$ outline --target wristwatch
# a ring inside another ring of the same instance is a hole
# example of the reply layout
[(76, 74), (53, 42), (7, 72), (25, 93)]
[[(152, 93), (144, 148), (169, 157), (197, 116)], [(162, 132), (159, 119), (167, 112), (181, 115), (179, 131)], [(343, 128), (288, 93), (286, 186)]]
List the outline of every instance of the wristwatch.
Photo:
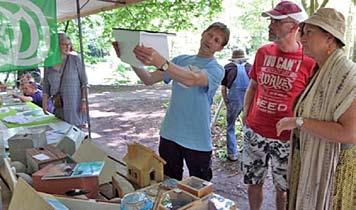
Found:
[(169, 67), (169, 63), (170, 64), (168, 60), (166, 60), (162, 65), (159, 69), (158, 67), (158, 70), (163, 71), (167, 71)]
[(298, 126), (296, 127), (300, 129), (303, 125), (304, 123), (304, 121), (302, 117), (297, 117), (296, 120), (296, 125)]

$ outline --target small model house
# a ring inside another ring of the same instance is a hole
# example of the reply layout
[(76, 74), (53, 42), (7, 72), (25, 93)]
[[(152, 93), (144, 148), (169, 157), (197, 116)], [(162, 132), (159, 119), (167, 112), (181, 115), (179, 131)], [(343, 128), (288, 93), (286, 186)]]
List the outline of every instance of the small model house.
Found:
[(163, 170), (163, 166), (166, 162), (152, 150), (138, 143), (128, 144), (128, 152), (123, 159), (127, 165), (127, 178), (131, 181), (135, 183), (140, 187), (144, 187), (150, 185), (152, 181), (156, 182), (160, 182), (163, 180), (164, 176)]
[(19, 132), (14, 136), (9, 139), (8, 142), (10, 156), (12, 161), (19, 161), (26, 165), (27, 164), (26, 157), (26, 149), (33, 148), (37, 148), (46, 146), (47, 144), (46, 133), (45, 135), (46, 130), (44, 129), (26, 129), (24, 130)]
[(80, 130), (80, 129), (73, 125), (68, 129), (68, 130), (64, 136), (56, 145), (56, 147), (60, 149), (62, 151), (67, 154), (72, 155), (78, 150), (82, 143), (85, 137), (85, 133)]

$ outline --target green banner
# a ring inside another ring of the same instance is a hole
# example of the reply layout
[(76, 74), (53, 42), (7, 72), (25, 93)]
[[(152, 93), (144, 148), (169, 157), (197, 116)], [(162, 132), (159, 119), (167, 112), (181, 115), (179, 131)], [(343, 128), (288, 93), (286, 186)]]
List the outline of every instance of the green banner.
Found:
[(0, 72), (14, 71), (24, 69), (31, 69), (40, 66), (51, 66), (60, 63), (60, 59), (57, 32), (56, 9), (56, 0), (0, 0)]

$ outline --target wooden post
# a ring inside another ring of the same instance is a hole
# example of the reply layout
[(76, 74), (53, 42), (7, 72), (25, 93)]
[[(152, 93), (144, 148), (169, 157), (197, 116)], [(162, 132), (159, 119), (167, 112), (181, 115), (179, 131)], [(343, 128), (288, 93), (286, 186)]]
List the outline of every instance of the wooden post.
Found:
[(217, 119), (219, 115), (221, 108), (223, 104), (223, 98), (221, 98), (221, 99), (214, 115), (211, 122), (210, 127), (211, 128), (213, 128), (215, 125)]

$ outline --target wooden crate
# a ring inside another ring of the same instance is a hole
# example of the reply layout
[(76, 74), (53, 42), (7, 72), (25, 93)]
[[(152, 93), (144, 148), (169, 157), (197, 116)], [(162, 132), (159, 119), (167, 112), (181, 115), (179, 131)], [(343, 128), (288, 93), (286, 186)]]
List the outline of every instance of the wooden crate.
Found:
[[(53, 146), (50, 145), (45, 147), (35, 148), (26, 149), (26, 154), (28, 173), (32, 174), (32, 173), (41, 169), (50, 164), (55, 164), (62, 163), (64, 162), (66, 158), (66, 154), (64, 153), (59, 149)], [(32, 157), (35, 155), (39, 155), (37, 154), (43, 154), (49, 157), (49, 159), (45, 160), (38, 160)]]
[(82, 177), (73, 177), (69, 178), (67, 177), (63, 178), (47, 179), (42, 179), (42, 177), (49, 173), (49, 172), (54, 165), (50, 164), (36, 172), (32, 175), (34, 188), (38, 191), (52, 194), (65, 195), (69, 191), (75, 189), (79, 189), (88, 193), (84, 194), (89, 198), (96, 198), (98, 194), (99, 190), (99, 180), (98, 176)]
[(162, 194), (161, 199), (160, 197), (159, 202), (158, 209), (161, 210), (172, 210), (170, 209), (181, 210), (194, 209), (195, 204), (196, 205), (199, 198), (189, 193), (177, 188), (176, 188)]
[(197, 177), (192, 176), (178, 183), (177, 186), (178, 188), (188, 192), (200, 198), (209, 194), (213, 192), (213, 190), (212, 183), (204, 180)]

